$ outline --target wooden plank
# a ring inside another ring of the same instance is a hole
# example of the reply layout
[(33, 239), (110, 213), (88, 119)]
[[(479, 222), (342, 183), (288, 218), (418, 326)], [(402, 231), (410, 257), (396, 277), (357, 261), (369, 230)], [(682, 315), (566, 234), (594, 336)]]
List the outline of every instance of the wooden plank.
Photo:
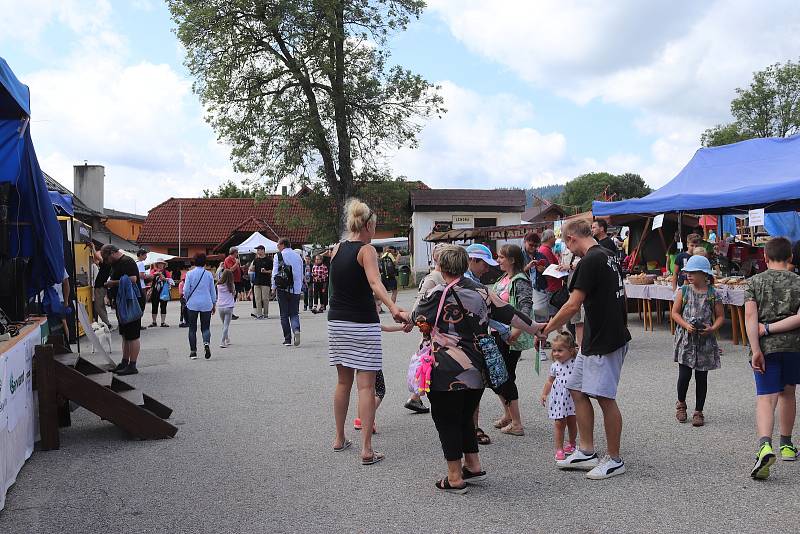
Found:
[(177, 428), (149, 411), (134, 404), (123, 398), (110, 389), (97, 384), (76, 370), (54, 362), (58, 384), (58, 389), (63, 395), (79, 404), (85, 408), (125, 430), (133, 436), (142, 439), (161, 439), (175, 436)]
[(106, 387), (110, 387), (112, 383), (113, 375), (114, 374), (106, 372), (107, 373), (99, 373), (84, 375), (90, 380), (99, 385)]
[(67, 353), (65, 354), (55, 355), (53, 359), (58, 362), (69, 367), (74, 367), (79, 359), (79, 355), (74, 353)]
[(57, 402), (57, 393), (58, 385), (56, 375), (54, 358), (54, 349), (52, 345), (36, 345), (34, 352), (34, 365), (38, 398), (41, 445), (42, 450), (56, 450), (60, 448), (59, 431), (59, 412)]
[(133, 404), (137, 406), (142, 406), (145, 404), (142, 392), (133, 389), (124, 391), (116, 392), (119, 396), (125, 399)]
[(163, 419), (168, 419), (171, 415), (173, 411), (172, 409), (164, 405), (155, 399), (151, 397), (146, 394), (143, 394), (144, 402), (144, 407), (148, 410), (152, 412)]

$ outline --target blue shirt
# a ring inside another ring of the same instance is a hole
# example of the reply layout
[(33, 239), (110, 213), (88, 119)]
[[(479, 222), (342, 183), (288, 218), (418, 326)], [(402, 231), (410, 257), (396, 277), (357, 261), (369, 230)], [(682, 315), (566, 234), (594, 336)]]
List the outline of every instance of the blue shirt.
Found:
[(293, 250), (285, 247), (283, 250), (275, 254), (273, 259), (272, 282), (272, 288), (276, 290), (275, 275), (278, 271), (279, 262), (278, 259), (279, 254), (282, 254), (283, 261), (292, 268), (293, 282), (293, 286), (289, 292), (296, 294), (301, 294), (302, 290), (305, 266), (301, 256)]
[(217, 292), (215, 286), (214, 277), (212, 273), (207, 271), (202, 267), (195, 267), (187, 273), (184, 283), (184, 293), (187, 308), (193, 311), (200, 311), (204, 312), (211, 311), (217, 300)]

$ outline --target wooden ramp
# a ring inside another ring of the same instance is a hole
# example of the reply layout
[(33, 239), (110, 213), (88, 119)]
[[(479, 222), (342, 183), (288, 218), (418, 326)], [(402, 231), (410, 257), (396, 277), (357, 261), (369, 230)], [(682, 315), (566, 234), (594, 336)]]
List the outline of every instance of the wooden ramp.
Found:
[(137, 439), (161, 439), (174, 437), (178, 429), (164, 419), (170, 418), (172, 410), (151, 397), (141, 392), (109, 372), (75, 354), (55, 354), (54, 345), (40, 345), (35, 348), (34, 364), (39, 402), (41, 445), (42, 450), (59, 449), (58, 427), (70, 425), (70, 404), (74, 403), (113, 423)]

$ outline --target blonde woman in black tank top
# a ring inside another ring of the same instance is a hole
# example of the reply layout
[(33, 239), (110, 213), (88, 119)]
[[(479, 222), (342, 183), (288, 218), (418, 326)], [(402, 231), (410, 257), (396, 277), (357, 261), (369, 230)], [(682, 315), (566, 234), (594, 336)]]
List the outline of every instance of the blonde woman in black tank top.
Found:
[[(351, 445), (344, 432), (352, 385), (355, 377), (358, 390), (358, 409), (364, 430), (373, 428), (375, 412), (375, 375), (382, 367), (380, 324), (374, 302), (375, 297), (385, 304), (397, 322), (409, 322), (408, 314), (394, 303), (381, 282), (376, 249), (369, 244), (375, 234), (376, 214), (365, 204), (355, 199), (350, 199), (345, 208), (348, 237), (333, 249), (330, 267), (330, 281), (331, 291), (328, 315), (329, 363), (337, 368), (338, 380), (334, 395), (335, 433), (333, 444), (334, 451), (343, 451)], [(372, 433), (367, 430), (361, 432), (361, 460), (363, 465), (371, 465), (385, 458), (382, 454), (375, 452), (372, 446)]]

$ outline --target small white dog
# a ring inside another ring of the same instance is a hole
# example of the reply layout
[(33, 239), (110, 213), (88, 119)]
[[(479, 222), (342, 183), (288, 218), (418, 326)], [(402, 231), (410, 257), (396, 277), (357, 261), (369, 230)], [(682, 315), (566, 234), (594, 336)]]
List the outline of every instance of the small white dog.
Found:
[[(106, 350), (107, 354), (111, 354), (111, 331), (108, 325), (106, 325), (103, 321), (98, 319), (98, 321), (94, 322), (91, 326), (100, 343)], [(92, 355), (96, 352), (94, 345), (92, 343)]]

